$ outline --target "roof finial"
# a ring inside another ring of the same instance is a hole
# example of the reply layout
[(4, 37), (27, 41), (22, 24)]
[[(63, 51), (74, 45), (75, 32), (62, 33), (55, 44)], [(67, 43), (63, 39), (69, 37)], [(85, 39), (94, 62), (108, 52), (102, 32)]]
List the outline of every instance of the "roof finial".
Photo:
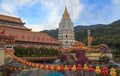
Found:
[(66, 5), (65, 6), (65, 10), (64, 11), (63, 18), (69, 18), (69, 13), (68, 13)]

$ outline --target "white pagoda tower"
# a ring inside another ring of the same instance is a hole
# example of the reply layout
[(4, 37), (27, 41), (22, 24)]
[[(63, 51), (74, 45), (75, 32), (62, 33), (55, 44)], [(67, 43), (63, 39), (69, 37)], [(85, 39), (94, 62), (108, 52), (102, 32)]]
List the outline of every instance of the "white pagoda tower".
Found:
[(69, 48), (73, 45), (75, 41), (74, 34), (74, 29), (73, 24), (70, 17), (66, 7), (65, 5), (64, 15), (63, 13), (62, 19), (59, 25), (58, 36), (58, 41), (60, 42), (61, 46), (61, 48)]

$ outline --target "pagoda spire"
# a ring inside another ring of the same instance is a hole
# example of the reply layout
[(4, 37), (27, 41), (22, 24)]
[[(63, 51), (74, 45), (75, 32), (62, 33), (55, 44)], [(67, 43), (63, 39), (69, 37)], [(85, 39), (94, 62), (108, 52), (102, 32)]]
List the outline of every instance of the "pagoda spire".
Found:
[(69, 14), (67, 10), (67, 7), (65, 5), (64, 15), (63, 13), (63, 18), (69, 18)]

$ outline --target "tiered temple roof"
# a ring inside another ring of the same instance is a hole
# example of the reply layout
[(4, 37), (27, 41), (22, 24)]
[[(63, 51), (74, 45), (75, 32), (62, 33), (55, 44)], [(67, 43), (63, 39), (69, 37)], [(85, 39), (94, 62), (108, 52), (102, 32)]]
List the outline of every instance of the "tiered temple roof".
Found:
[(12, 28), (15, 28), (27, 30), (32, 30), (24, 26), (25, 23), (23, 22), (22, 21), (20, 18), (8, 16), (0, 14), (0, 26), (8, 27), (8, 26)]
[[(0, 22), (0, 30), (1, 33), (6, 35), (9, 36), (15, 36), (15, 40), (17, 41), (32, 42), (42, 43), (55, 44), (59, 44), (57, 40), (51, 37), (47, 34), (42, 32), (33, 32), (29, 29), (25, 27), (24, 28), (24, 24), (23, 26), (19, 25), (21, 26), (13, 25), (11, 24), (10, 26), (2, 24), (5, 22), (1, 23), (3, 22)], [(21, 19), (19, 18), (11, 17), (3, 15), (0, 15), (0, 21), (2, 20), (15, 23), (23, 23)], [(7, 24), (9, 24), (8, 22)]]
[(5, 20), (6, 21), (19, 23), (23, 23), (21, 19), (19, 18), (8, 16), (0, 14), (0, 20)]

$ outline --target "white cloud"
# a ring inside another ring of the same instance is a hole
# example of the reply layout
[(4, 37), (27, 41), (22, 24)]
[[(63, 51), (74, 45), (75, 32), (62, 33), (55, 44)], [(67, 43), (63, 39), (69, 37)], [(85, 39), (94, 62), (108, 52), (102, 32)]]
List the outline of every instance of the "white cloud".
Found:
[[(57, 15), (58, 17), (59, 15), (58, 11), (59, 13), (61, 9), (64, 10), (64, 8), (65, 4), (68, 8), (68, 10), (71, 16), (71, 19), (72, 17), (74, 21), (75, 20), (79, 18), (79, 15), (82, 10), (83, 6), (80, 2), (80, 0), (50, 0), (52, 1), (46, 0), (40, 0), (41, 4), (52, 12), (49, 13), (53, 13)], [(56, 10), (56, 13), (53, 11)]]
[(114, 17), (120, 17), (120, 0), (112, 0), (113, 4), (113, 7)]
[[(50, 15), (49, 15), (48, 19), (50, 20), (46, 23), (48, 24), (43, 24), (49, 27), (49, 29), (58, 28), (60, 19), (61, 19), (64, 9), (65, 5), (67, 6), (68, 10), (69, 13), (73, 21), (77, 20), (79, 17), (79, 15), (82, 10), (83, 6), (80, 2), (79, 0), (50, 0), (52, 1), (46, 0), (40, 0), (41, 3), (43, 7), (44, 7), (48, 10), (49, 10)], [(39, 27), (44, 27), (42, 26), (41, 26)]]
[(2, 2), (1, 4), (0, 2), (0, 8), (1, 12), (0, 10), (1, 13), (13, 16), (16, 16), (16, 7), (15, 6), (11, 4), (6, 2)]
[(18, 0), (18, 3), (21, 5), (23, 5), (29, 2), (34, 2), (31, 0)]
[(16, 0), (18, 1), (14, 0), (1, 0), (0, 3), (0, 11), (1, 9), (0, 13), (5, 14), (12, 16), (19, 16), (20, 13), (18, 11), (19, 8), (22, 8), (23, 5), (27, 5), (28, 7), (31, 6), (37, 2), (39, 0), (33, 0), (35, 1), (31, 0)]
[(31, 25), (30, 24), (25, 26), (32, 29), (32, 31), (37, 31), (48, 30), (57, 28), (58, 27), (54, 25), (58, 25), (60, 23), (58, 22), (52, 22), (47, 24), (43, 24)]
[(79, 21), (78, 25), (81, 25), (79, 24), (83, 25), (87, 25), (100, 24), (108, 24), (116, 20), (120, 19), (120, 0), (109, 0), (109, 2), (105, 4), (100, 4), (102, 3), (98, 4), (100, 3), (91, 4), (87, 4), (84, 6), (84, 10), (83, 10), (79, 19)]
[(33, 0), (35, 1), (31, 0), (19, 0), (16, 2), (18, 5), (19, 6), (28, 5), (26, 6), (31, 7), (39, 1), (40, 0)]
[[(58, 28), (58, 25), (63, 13), (65, 5), (68, 7), (68, 10), (73, 21), (77, 20), (79, 17), (79, 15), (83, 7), (83, 6), (80, 2), (80, 0), (33, 0), (35, 1), (31, 0), (10, 0), (12, 1), (8, 0), (2, 0), (2, 2), (0, 3), (2, 7), (0, 7), (1, 10), (2, 8), (2, 11), (0, 12), (5, 13), (9, 15), (16, 16), (20, 17), (19, 16), (20, 12), (18, 12), (18, 9), (23, 7), (24, 5), (30, 7), (31, 7), (35, 4), (41, 4), (44, 10), (45, 8), (49, 13), (48, 17), (46, 18), (49, 18), (45, 21), (44, 22), (46, 23), (36, 23), (33, 27), (30, 23), (29, 25), (29, 22), (25, 22), (28, 23), (25, 25), (32, 27), (33, 30), (40, 30), (51, 29)], [(35, 7), (38, 8), (40, 7)], [(32, 10), (31, 12), (33, 12)], [(36, 12), (38, 12), (37, 10)], [(39, 16), (40, 18), (40, 15)], [(39, 27), (41, 28), (38, 28)]]
[(74, 20), (77, 20), (79, 17), (79, 15), (83, 8), (83, 6), (80, 2), (79, 0), (71, 0), (73, 1), (69, 1), (68, 4), (71, 14), (71, 18)]

